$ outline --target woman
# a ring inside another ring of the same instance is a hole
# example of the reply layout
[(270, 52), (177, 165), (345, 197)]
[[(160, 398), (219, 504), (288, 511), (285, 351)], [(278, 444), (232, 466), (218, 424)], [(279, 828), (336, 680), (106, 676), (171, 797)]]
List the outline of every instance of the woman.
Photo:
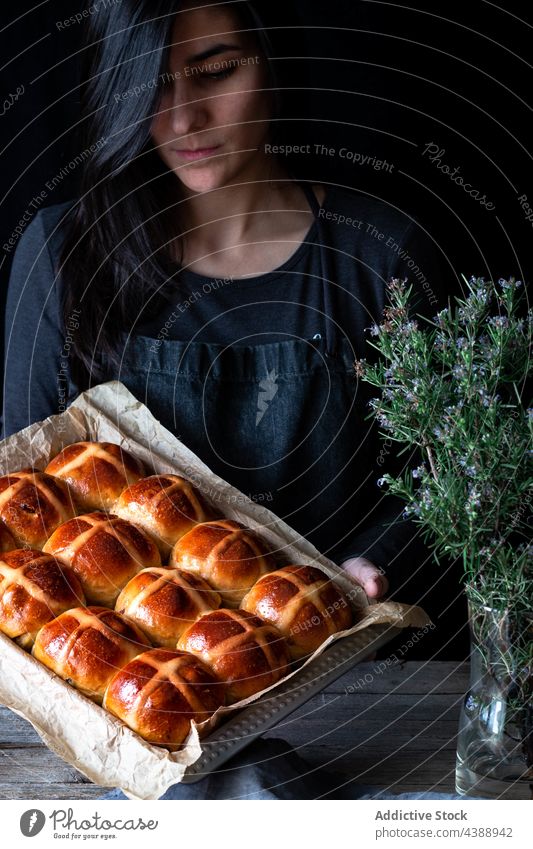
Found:
[(371, 354), (364, 331), (381, 316), (385, 301), (384, 282), (392, 276), (409, 276), (419, 294), (420, 312), (437, 312), (431, 248), (416, 224), (407, 216), (377, 200), (330, 185), (298, 183), (274, 152), (282, 114), (269, 43), (252, 3), (177, 3), (127, 0), (91, 17), (82, 95), (84, 170), (81, 196), (75, 203), (47, 208), (35, 217), (18, 246), (10, 284), (7, 313), (4, 436), (64, 409), (85, 387), (117, 378), (216, 473), (284, 519), (356, 578), (371, 598), (383, 595), (390, 579), (398, 588), (400, 562), (406, 559), (414, 528), (398, 518), (401, 507), (378, 491), (375, 482), (386, 467), (392, 449), (381, 446), (367, 420), (367, 398), (354, 373), (353, 359)]

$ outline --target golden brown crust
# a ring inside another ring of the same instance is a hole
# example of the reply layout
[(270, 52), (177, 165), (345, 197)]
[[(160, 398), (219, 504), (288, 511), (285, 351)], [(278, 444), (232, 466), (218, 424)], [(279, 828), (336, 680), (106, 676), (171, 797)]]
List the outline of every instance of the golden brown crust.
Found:
[(330, 577), (315, 567), (303, 565), (289, 565), (262, 577), (252, 588), (242, 602), (242, 608), (262, 618), (276, 626), (286, 638), (293, 659), (298, 659), (314, 651), (332, 634), (350, 628), (353, 622), (353, 613), (346, 596)]
[(31, 648), (38, 630), (57, 616), (72, 607), (85, 604), (85, 600), (80, 582), (71, 569), (52, 556), (35, 549), (18, 549), (3, 554), (0, 558), (0, 630), (25, 648)]
[(0, 521), (0, 553), (10, 551), (16, 549), (18, 546), (13, 536), (3, 521)]
[(85, 441), (68, 445), (48, 463), (45, 471), (68, 482), (81, 511), (102, 510), (110, 510), (123, 489), (141, 478), (145, 472), (143, 463), (117, 444), (108, 442), (93, 442)]
[(213, 518), (214, 512), (193, 485), (186, 479), (176, 475), (166, 474), (146, 477), (122, 492), (113, 509), (114, 513), (140, 526), (151, 535), (158, 546), (163, 558), (167, 558), (173, 544), (198, 523)]
[(112, 514), (93, 512), (75, 518), (57, 528), (42, 549), (60, 558), (71, 566), (81, 581), (87, 600), (91, 603), (112, 607), (125, 584), (141, 569), (160, 566), (161, 562), (158, 548), (142, 529)]
[(150, 568), (138, 573), (124, 588), (118, 597), (115, 609), (137, 623), (154, 645), (174, 649), (181, 634), (202, 614), (218, 608), (221, 602), (221, 596), (198, 576), (176, 569)]
[(276, 561), (274, 555), (259, 535), (241, 523), (233, 520), (220, 520), (199, 524), (177, 542), (171, 554), (169, 565), (195, 573), (209, 582), (221, 594), (225, 607), (238, 607), (245, 594), (262, 575), (276, 568)]
[(114, 611), (101, 607), (93, 606), (85, 608), (79, 607), (67, 611), (43, 627), (36, 636), (32, 652), (34, 657), (93, 700), (101, 702), (107, 684), (118, 670), (151, 644), (136, 625)]
[(288, 672), (289, 656), (285, 640), (276, 628), (244, 610), (221, 609), (203, 616), (184, 633), (178, 642), (178, 649), (190, 652), (204, 661), (216, 676), (227, 684), (228, 702), (238, 701), (253, 695), (280, 680)]
[(77, 510), (71, 493), (67, 484), (50, 475), (31, 468), (26, 468), (17, 472), (13, 472), (0, 478), (0, 518), (14, 538), (18, 547), (24, 546), (41, 549), (48, 538), (59, 525), (76, 515)]
[(103, 706), (150, 743), (165, 746), (172, 750), (178, 748), (189, 734), (192, 719), (198, 724), (209, 718), (225, 702), (225, 688), (198, 659), (187, 653), (162, 649), (154, 649), (143, 653), (123, 667), (112, 679), (106, 691)]

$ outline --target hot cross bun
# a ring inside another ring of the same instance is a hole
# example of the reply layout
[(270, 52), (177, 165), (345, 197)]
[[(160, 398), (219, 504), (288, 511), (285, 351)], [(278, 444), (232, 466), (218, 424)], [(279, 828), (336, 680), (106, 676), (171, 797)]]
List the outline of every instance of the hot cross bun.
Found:
[(192, 719), (198, 724), (209, 718), (225, 701), (224, 685), (218, 681), (201, 661), (187, 653), (162, 649), (154, 649), (142, 653), (116, 673), (106, 689), (103, 706), (150, 743), (165, 746), (171, 750), (179, 747), (189, 734)]
[(68, 609), (86, 603), (80, 582), (71, 569), (52, 556), (35, 549), (17, 549), (0, 555), (0, 630), (24, 648), (28, 649), (32, 647), (36, 634), (43, 626)]
[(27, 547), (42, 549), (47, 539), (59, 525), (76, 515), (77, 511), (73, 497), (66, 483), (50, 475), (31, 468), (26, 468), (0, 477), (0, 518), (16, 542), (18, 547)]
[(190, 652), (205, 662), (216, 676), (227, 684), (228, 702), (237, 701), (253, 695), (280, 680), (287, 672), (289, 661), (288, 649), (281, 633), (270, 624), (244, 610), (221, 609), (204, 615), (186, 630), (178, 642), (178, 649)]
[(293, 659), (298, 659), (314, 651), (332, 634), (352, 626), (353, 616), (348, 599), (332, 579), (318, 568), (304, 565), (289, 565), (263, 576), (251, 589), (242, 601), (242, 608), (260, 617), (276, 626), (286, 639)]
[(177, 569), (149, 568), (140, 572), (124, 587), (116, 602), (115, 609), (137, 623), (155, 646), (163, 646), (174, 649), (182, 632), (203, 614), (219, 607), (221, 602), (221, 596), (200, 577)]
[(170, 559), (170, 565), (197, 574), (209, 582), (221, 594), (225, 607), (238, 607), (243, 597), (256, 581), (267, 572), (276, 568), (276, 560), (266, 544), (259, 535), (239, 522), (225, 519), (197, 525), (177, 542), (173, 549)]
[(34, 657), (94, 701), (101, 702), (108, 683), (118, 670), (151, 644), (136, 625), (114, 611), (106, 608), (94, 606), (85, 608), (79, 607), (68, 610), (43, 627), (37, 634), (32, 652)]
[(146, 477), (124, 490), (113, 507), (113, 512), (125, 519), (136, 523), (152, 536), (159, 548), (163, 558), (167, 558), (173, 545), (199, 522), (203, 522), (214, 517), (214, 513), (194, 486), (187, 480), (177, 475), (167, 474)]
[(90, 603), (112, 607), (125, 584), (138, 572), (147, 567), (156, 567), (161, 565), (160, 555), (156, 545), (141, 528), (114, 515), (101, 512), (94, 512), (74, 518), (57, 528), (42, 549), (58, 557), (71, 566), (81, 581), (87, 599)]
[(139, 460), (118, 445), (110, 442), (95, 442), (83, 441), (68, 445), (48, 463), (45, 472), (66, 481), (72, 490), (80, 511), (103, 510), (110, 510), (122, 491), (128, 486), (141, 478), (145, 473), (143, 465)]

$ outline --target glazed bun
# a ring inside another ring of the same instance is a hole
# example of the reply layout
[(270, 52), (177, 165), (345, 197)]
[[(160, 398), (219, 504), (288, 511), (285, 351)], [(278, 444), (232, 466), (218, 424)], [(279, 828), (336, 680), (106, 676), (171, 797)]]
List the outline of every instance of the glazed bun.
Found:
[(221, 609), (203, 616), (185, 631), (178, 643), (178, 648), (196, 655), (204, 661), (218, 678), (227, 684), (228, 703), (247, 698), (279, 681), (287, 672), (289, 661), (288, 650), (284, 639), (278, 630), (258, 617), (243, 610)]
[(77, 510), (67, 484), (50, 475), (31, 468), (26, 468), (17, 472), (10, 473), (0, 478), (0, 518), (15, 540), (18, 547), (42, 549), (47, 539), (59, 525), (76, 515)]
[(229, 520), (220, 520), (197, 525), (177, 542), (171, 554), (170, 565), (197, 574), (209, 582), (221, 595), (225, 606), (238, 607), (244, 595), (262, 575), (276, 568), (276, 561), (273, 554), (259, 536), (240, 522)]
[(85, 608), (79, 607), (67, 611), (43, 627), (37, 634), (32, 652), (34, 657), (94, 701), (100, 703), (109, 682), (117, 671), (137, 655), (146, 650), (149, 642), (137, 626), (112, 610), (97, 606)]
[(88, 602), (113, 607), (122, 587), (138, 572), (147, 567), (162, 565), (157, 547), (142, 529), (112, 514), (94, 512), (74, 518), (57, 528), (46, 543), (43, 550), (58, 557), (72, 567), (81, 582)]
[(119, 595), (115, 609), (137, 623), (155, 646), (162, 646), (174, 649), (180, 636), (200, 615), (218, 608), (221, 602), (221, 596), (198, 576), (176, 569), (150, 568), (142, 571), (132, 578)]
[(123, 489), (141, 478), (145, 473), (143, 465), (140, 461), (118, 445), (110, 442), (78, 442), (67, 446), (50, 461), (45, 471), (66, 481), (70, 486), (81, 512), (96, 510), (110, 510)]
[(28, 649), (32, 647), (36, 634), (43, 626), (68, 609), (86, 603), (80, 582), (74, 573), (57, 559), (38, 550), (28, 549), (18, 549), (0, 555), (0, 630), (24, 648)]
[(243, 599), (241, 607), (276, 626), (286, 639), (293, 659), (298, 659), (313, 652), (332, 634), (350, 628), (353, 622), (352, 610), (346, 596), (329, 576), (315, 567), (301, 565), (289, 565), (262, 577)]
[(0, 521), (0, 553), (9, 551), (17, 548), (18, 546), (13, 536), (3, 521)]
[(190, 733), (192, 719), (198, 724), (209, 718), (224, 702), (224, 687), (199, 660), (187, 653), (162, 649), (154, 649), (142, 653), (116, 673), (109, 684), (102, 705), (150, 743), (165, 746), (171, 750), (179, 747)]
[(213, 512), (196, 489), (188, 480), (173, 474), (148, 476), (123, 491), (113, 508), (113, 512), (125, 519), (136, 523), (152, 536), (159, 548), (163, 558), (167, 558), (173, 545), (195, 525), (213, 517)]

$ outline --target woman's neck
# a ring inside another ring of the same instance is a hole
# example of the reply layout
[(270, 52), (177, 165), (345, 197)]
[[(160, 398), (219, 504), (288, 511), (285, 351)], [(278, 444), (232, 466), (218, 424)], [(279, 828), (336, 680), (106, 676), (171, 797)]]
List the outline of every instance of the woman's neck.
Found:
[(288, 172), (274, 160), (266, 157), (261, 163), (254, 162), (254, 168), (246, 173), (241, 172), (231, 184), (206, 192), (194, 193), (182, 185), (181, 190), (185, 199), (180, 205), (181, 232), (186, 231), (185, 242), (201, 243), (204, 248), (210, 250), (218, 250), (227, 246), (244, 243), (261, 228), (261, 212), (267, 212), (271, 209), (282, 208), (287, 204), (287, 189), (291, 179)]

